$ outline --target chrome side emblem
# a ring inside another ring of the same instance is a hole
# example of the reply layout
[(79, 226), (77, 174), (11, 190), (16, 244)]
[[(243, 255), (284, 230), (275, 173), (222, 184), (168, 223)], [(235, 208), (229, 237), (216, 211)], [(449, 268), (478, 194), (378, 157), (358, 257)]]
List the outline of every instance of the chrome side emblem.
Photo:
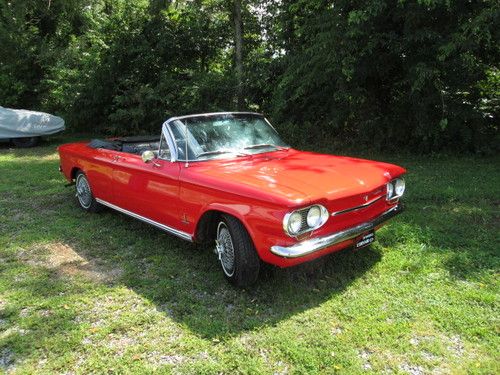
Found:
[(367, 194), (364, 198), (365, 202), (367, 202), (369, 197), (368, 196)]

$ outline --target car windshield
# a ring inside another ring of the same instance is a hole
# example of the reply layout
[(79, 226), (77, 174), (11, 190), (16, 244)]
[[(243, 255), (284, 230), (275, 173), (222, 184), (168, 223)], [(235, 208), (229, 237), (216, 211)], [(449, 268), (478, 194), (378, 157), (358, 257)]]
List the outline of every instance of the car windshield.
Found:
[(286, 149), (288, 147), (280, 138), (276, 131), (262, 116), (255, 114), (225, 114), (203, 115), (174, 120), (169, 123), (178, 151), (178, 160), (185, 160), (186, 149), (190, 161), (239, 156)]

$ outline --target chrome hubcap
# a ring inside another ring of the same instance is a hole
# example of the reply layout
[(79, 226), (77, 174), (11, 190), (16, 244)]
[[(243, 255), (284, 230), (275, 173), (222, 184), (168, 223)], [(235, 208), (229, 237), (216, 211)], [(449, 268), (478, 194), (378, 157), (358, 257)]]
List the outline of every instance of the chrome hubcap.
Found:
[(234, 274), (234, 260), (235, 262), (234, 250), (231, 235), (225, 223), (224, 222), (220, 222), (217, 229), (217, 235), (215, 251), (217, 255), (222, 267), (225, 274), (230, 277)]
[(92, 200), (92, 194), (87, 180), (84, 175), (80, 174), (77, 179), (76, 184), (76, 195), (82, 207), (86, 208), (90, 207)]

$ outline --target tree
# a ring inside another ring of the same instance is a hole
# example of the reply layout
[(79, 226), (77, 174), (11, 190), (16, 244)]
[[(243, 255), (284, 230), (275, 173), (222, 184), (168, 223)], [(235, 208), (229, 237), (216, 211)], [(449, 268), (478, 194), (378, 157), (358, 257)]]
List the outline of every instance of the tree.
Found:
[(470, 151), (488, 148), (499, 132), (497, 127), (481, 106), (484, 101), (480, 86), (499, 63), (498, 29), (499, 7), (497, 2), (401, 1), (341, 1), (331, 6), (325, 2), (317, 2), (315, 9), (308, 13), (304, 8), (293, 28), (301, 43), (283, 57), (284, 72), (280, 76), (273, 95), (274, 116), (282, 121), (301, 123), (312, 122), (317, 132), (301, 133), (305, 140), (308, 135), (326, 137), (347, 136), (360, 142), (385, 148), (398, 146), (428, 152), (445, 148), (465, 149)]
[(243, 76), (243, 38), (242, 29), (243, 25), (242, 20), (242, 4), (241, 0), (234, 0), (233, 5), (233, 13), (234, 35), (234, 39), (235, 55), (234, 59), (235, 63), (235, 68), (237, 87), (236, 91), (237, 107), (240, 111), (244, 106)]
[(499, 77), (499, 29), (500, 5), (496, 1), (400, 0), (339, 0), (334, 2), (322, 0), (135, 0), (18, 0), (0, 3), (0, 105), (47, 110), (64, 116), (70, 128), (118, 134), (158, 131), (158, 126), (166, 117), (175, 114), (247, 108), (267, 113), (292, 143), (330, 142), (339, 139), (379, 148), (402, 148), (428, 152), (444, 149), (493, 152), (498, 149)]

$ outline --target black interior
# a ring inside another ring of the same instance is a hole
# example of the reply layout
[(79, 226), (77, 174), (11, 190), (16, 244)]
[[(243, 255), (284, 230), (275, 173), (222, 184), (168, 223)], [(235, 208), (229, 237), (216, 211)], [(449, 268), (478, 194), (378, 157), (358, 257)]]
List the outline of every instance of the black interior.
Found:
[(134, 154), (141, 155), (145, 151), (158, 151), (160, 140), (158, 136), (136, 136), (132, 137), (126, 137), (110, 139), (94, 139), (89, 142), (88, 146), (92, 148), (98, 148), (111, 150), (124, 152)]

